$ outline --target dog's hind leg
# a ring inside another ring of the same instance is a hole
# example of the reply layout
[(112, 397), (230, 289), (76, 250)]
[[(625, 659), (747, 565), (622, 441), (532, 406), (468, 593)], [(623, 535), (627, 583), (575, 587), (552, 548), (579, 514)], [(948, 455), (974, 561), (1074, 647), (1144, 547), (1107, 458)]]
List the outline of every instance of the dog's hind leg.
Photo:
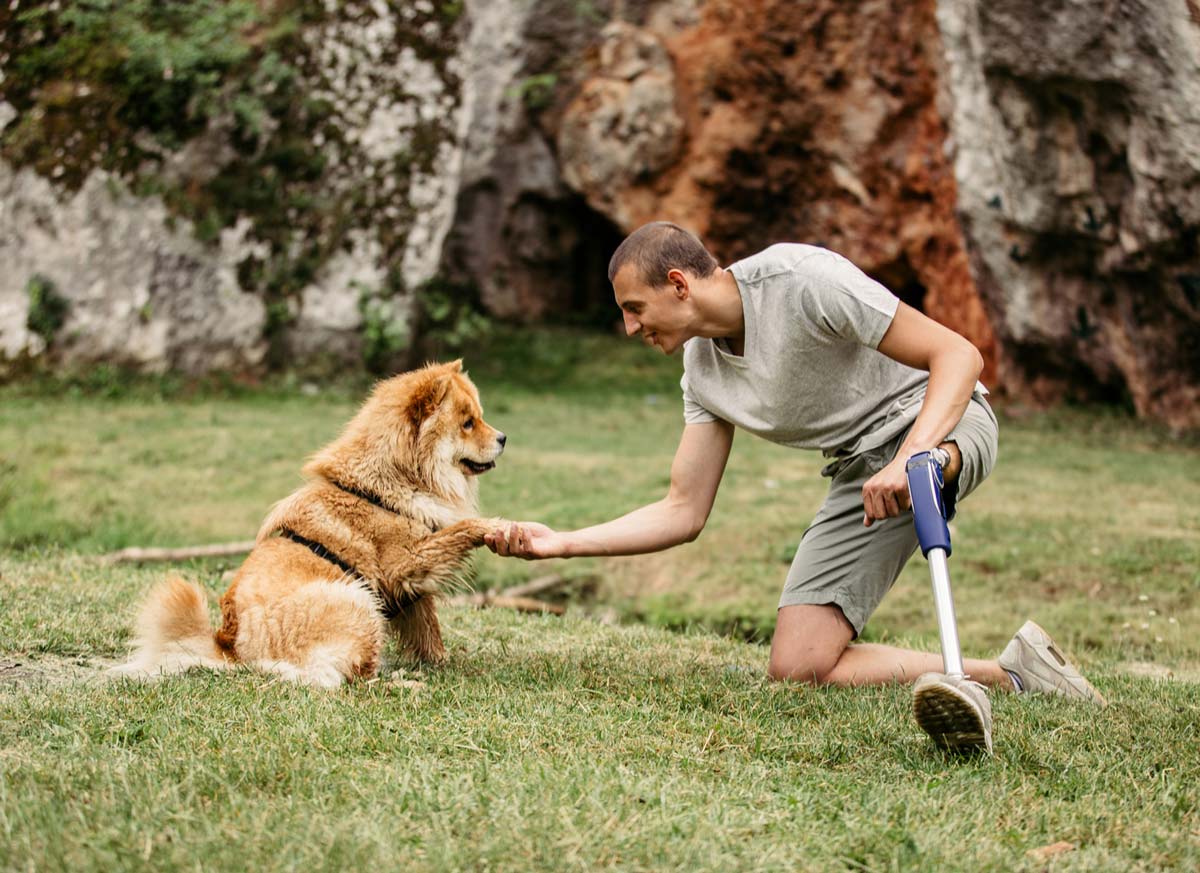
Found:
[(434, 597), (426, 594), (401, 610), (389, 623), (390, 630), (397, 636), (400, 645), (405, 653), (419, 660), (431, 663), (441, 663), (446, 655), (441, 635)]
[(327, 688), (337, 687), (344, 682), (373, 677), (378, 672), (383, 644), (383, 627), (374, 595), (362, 585), (339, 582), (316, 582), (305, 585), (287, 597), (269, 606), (248, 608), (240, 615), (236, 648), (240, 658), (256, 667), (279, 675), (289, 680)]

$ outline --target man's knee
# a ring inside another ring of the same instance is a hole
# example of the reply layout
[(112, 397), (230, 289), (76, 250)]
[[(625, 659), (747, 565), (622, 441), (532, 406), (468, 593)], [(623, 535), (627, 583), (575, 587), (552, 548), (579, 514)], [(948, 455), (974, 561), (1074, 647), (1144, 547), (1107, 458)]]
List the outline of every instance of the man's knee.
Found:
[(839, 606), (833, 603), (823, 603), (784, 607), (779, 609), (779, 619), (775, 623), (775, 637), (770, 642), (770, 660), (767, 667), (767, 677), (776, 681), (807, 682), (811, 685), (826, 685), (843, 652), (854, 637), (854, 629)]
[(826, 645), (819, 647), (808, 645), (799, 650), (786, 647), (773, 647), (768, 664), (768, 678), (775, 681), (788, 681), (819, 685), (827, 684), (845, 649), (845, 643), (830, 640)]
[(816, 653), (810, 651), (799, 657), (788, 658), (785, 656), (772, 654), (768, 666), (768, 678), (774, 681), (788, 681), (819, 685), (827, 684), (829, 676), (837, 665), (841, 652)]
[(853, 628), (836, 604), (791, 606), (780, 609), (768, 666), (768, 677), (773, 680), (803, 682), (815, 685), (825, 684), (854, 635)]

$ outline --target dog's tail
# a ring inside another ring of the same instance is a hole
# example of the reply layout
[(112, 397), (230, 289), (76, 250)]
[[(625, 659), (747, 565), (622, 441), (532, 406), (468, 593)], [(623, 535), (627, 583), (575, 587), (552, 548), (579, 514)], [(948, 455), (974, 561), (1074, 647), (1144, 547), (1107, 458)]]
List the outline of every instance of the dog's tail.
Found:
[(231, 666), (231, 661), (217, 645), (208, 615), (205, 594), (199, 587), (175, 576), (153, 590), (143, 606), (135, 627), (134, 650), (128, 662), (109, 671), (113, 674), (148, 679), (181, 672), (196, 666), (220, 669)]

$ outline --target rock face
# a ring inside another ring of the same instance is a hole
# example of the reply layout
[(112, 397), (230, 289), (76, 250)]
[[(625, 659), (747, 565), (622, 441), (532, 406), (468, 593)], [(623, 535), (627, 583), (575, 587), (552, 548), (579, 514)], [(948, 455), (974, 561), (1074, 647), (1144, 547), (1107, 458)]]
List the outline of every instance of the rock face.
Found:
[(1130, 399), (1138, 412), (1181, 428), (1200, 426), (1200, 7), (1184, 0), (1083, 3), (1070, 0), (1014, 0), (1000, 4), (964, 0), (939, 4), (938, 17), (946, 50), (959, 205), (970, 246), (973, 272), (998, 334), (1001, 371), (1009, 391), (1047, 401), (1070, 395), (1090, 399)]
[(96, 170), (79, 190), (64, 200), (49, 182), (27, 169), (16, 172), (0, 163), (0, 270), (0, 352), (9, 360), (46, 352), (46, 337), (29, 328), (33, 283), (44, 280), (61, 300), (60, 324), (53, 338), (59, 359), (79, 364), (109, 362), (160, 372), (170, 369), (192, 372), (246, 369), (260, 364), (265, 352), (263, 301), (238, 287), (236, 265), (250, 247), (244, 242), (245, 225), (225, 231), (214, 248), (199, 243), (188, 224), (170, 226), (164, 205), (131, 195), (120, 180)]
[[(194, 93), (177, 113), (179, 129), (121, 129), (114, 143), (111, 126), (127, 116), (141, 91), (118, 98), (96, 83), (53, 80), (23, 87), (19, 76), (0, 82), (14, 103), (0, 102), (0, 177), (4, 195), (0, 250), (10, 268), (0, 282), (0, 339), (7, 359), (41, 357), (67, 367), (105, 360), (149, 370), (250, 370), (266, 363), (399, 363), (410, 346), (419, 290), (439, 269), (442, 246), (452, 221), (462, 161), (457, 36), (462, 28), (452, 4), (330, 1), (305, 10), (294, 35), (263, 49), (269, 18), (224, 34), (225, 40), (250, 37), (248, 69), (226, 64), (222, 87)], [(142, 48), (137, 76), (157, 67), (162, 81), (177, 77), (171, 65), (212, 49), (204, 33), (190, 33), (178, 22), (160, 35), (164, 50)], [(34, 277), (54, 288), (64, 310), (55, 333), (32, 331), (29, 284)], [(46, 58), (41, 30), (15, 27), (0, 40), (0, 60)], [(191, 108), (205, 101), (223, 106), (197, 134)], [(172, 39), (193, 39), (186, 51), (171, 53)], [(83, 44), (95, 33), (76, 23), (75, 38)], [(177, 148), (164, 144), (188, 136)]]
[(627, 231), (650, 219), (671, 219), (699, 233), (725, 263), (782, 240), (817, 242), (841, 252), (913, 304), (967, 336), (992, 360), (995, 348), (990, 326), (974, 285), (958, 220), (953, 169), (943, 150), (947, 133), (937, 106), (940, 62), (933, 2), (794, 3), (787, 0), (712, 0), (703, 4), (681, 4), (647, 15), (641, 27), (618, 23), (607, 28), (584, 81), (564, 113), (557, 138), (564, 179), (584, 193), (590, 205)]
[(454, 222), (442, 255), (441, 273), (452, 282), (476, 286), (485, 309), (503, 318), (529, 321), (551, 315), (581, 317), (612, 306), (605, 271), (608, 257), (623, 236), (608, 218), (588, 208), (564, 178), (555, 146), (556, 97), (573, 82), (575, 60), (584, 55), (613, 11), (609, 2), (572, 3), (561, 0), (468, 0), (468, 28), (462, 45), (463, 89), (462, 145), (464, 156)]
[[(268, 26), (239, 24), (253, 62), (229, 54), (222, 75), (243, 76), (206, 96), (222, 110), (194, 120), (174, 145), (144, 124), (117, 143), (96, 140), (117, 115), (102, 86), (59, 79), (26, 86), (18, 74), (0, 81), (0, 252), (8, 268), (0, 281), (0, 356), (72, 363), (110, 359), (153, 370), (241, 369), (326, 359), (396, 367), (429, 323), (422, 300), (473, 296), (493, 317), (616, 320), (604, 266), (623, 235), (649, 219), (672, 219), (698, 232), (725, 263), (786, 239), (824, 244), (846, 255), (910, 303), (967, 336), (985, 353), (988, 385), (1040, 402), (1069, 397), (1131, 402), (1139, 413), (1182, 427), (1200, 427), (1200, 10), (1196, 0), (864, 0), (855, 4), (820, 0), (466, 0), (456, 3), (327, 0), (306, 6), (287, 45), (264, 48)], [(26, 26), (0, 36), (0, 64), (41, 38)]]

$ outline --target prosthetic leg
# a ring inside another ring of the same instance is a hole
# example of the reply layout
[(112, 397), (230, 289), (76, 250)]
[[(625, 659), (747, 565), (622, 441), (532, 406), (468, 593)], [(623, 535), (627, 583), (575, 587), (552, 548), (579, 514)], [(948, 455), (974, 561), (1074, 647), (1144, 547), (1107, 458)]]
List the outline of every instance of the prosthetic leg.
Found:
[(914, 685), (914, 715), (920, 727), (942, 748), (959, 752), (992, 751), (990, 705), (983, 687), (965, 677), (950, 583), (947, 559), (951, 552), (944, 488), (943, 465), (948, 460), (942, 450), (915, 454), (907, 461), (906, 468), (914, 521), (921, 550), (929, 565), (945, 673), (924, 673)]
[(932, 452), (922, 452), (910, 458), (905, 464), (914, 521), (921, 550), (929, 565), (945, 673), (951, 675), (962, 677), (964, 673), (950, 582), (947, 559), (951, 553), (951, 543), (942, 491), (944, 487), (943, 466)]

